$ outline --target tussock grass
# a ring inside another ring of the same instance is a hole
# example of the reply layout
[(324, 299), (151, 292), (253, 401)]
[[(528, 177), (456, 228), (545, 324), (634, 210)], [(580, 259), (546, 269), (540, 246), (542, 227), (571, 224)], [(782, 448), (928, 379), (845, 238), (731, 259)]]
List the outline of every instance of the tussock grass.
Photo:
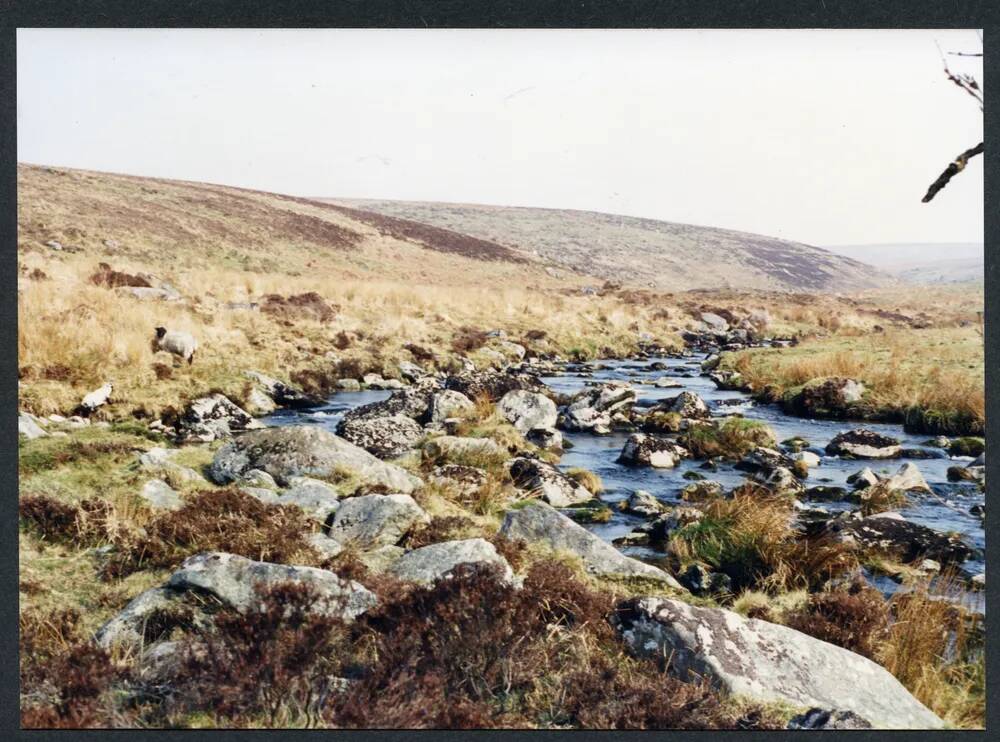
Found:
[(697, 458), (712, 458), (720, 456), (733, 460), (739, 460), (755, 448), (760, 446), (772, 448), (778, 446), (774, 432), (764, 422), (740, 417), (730, 417), (720, 424), (711, 423), (692, 426), (678, 441)]

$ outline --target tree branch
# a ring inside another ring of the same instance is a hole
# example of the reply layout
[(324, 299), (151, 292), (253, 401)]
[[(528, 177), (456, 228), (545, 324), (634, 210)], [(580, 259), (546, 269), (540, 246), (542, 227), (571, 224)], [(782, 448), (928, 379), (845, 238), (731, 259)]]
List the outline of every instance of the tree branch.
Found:
[(958, 156), (941, 174), (930, 186), (922, 200), (923, 203), (927, 203), (933, 199), (937, 193), (947, 185), (953, 176), (965, 169), (969, 159), (984, 152), (984, 144), (981, 142), (974, 147), (967, 150)]

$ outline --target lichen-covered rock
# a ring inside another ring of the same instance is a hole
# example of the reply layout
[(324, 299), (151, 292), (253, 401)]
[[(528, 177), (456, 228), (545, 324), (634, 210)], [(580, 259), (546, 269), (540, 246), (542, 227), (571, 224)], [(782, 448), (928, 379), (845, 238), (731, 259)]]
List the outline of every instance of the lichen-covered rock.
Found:
[(918, 491), (928, 493), (933, 492), (917, 466), (909, 462), (905, 462), (896, 473), (884, 480), (885, 486), (891, 490), (908, 491)]
[(544, 392), (545, 388), (537, 376), (531, 373), (511, 370), (502, 371), (488, 370), (481, 371), (467, 371), (463, 373), (450, 376), (445, 380), (445, 388), (460, 392), (470, 399), (483, 397), (493, 402), (498, 401), (507, 393), (513, 390), (525, 390), (537, 392)]
[(284, 505), (294, 505), (300, 508), (313, 519), (321, 523), (327, 523), (332, 515), (339, 507), (340, 495), (334, 487), (325, 482), (307, 477), (292, 477), (289, 481), (289, 487), (277, 494), (276, 503)]
[(856, 380), (842, 377), (830, 377), (811, 381), (805, 384), (796, 392), (788, 395), (783, 404), (785, 411), (797, 415), (816, 418), (843, 418), (849, 416), (853, 406), (861, 400), (865, 391), (864, 384)]
[(218, 439), (231, 437), (234, 433), (262, 428), (263, 424), (222, 394), (213, 394), (192, 401), (180, 417), (177, 424), (177, 438), (182, 441), (201, 441), (208, 442)]
[(780, 468), (791, 469), (795, 463), (792, 458), (778, 450), (762, 446), (758, 446), (752, 450), (737, 464), (737, 468), (748, 471), (764, 473), (765, 477), (775, 470)]
[(387, 399), (358, 406), (345, 413), (338, 425), (337, 431), (341, 436), (343, 428), (352, 421), (368, 418), (379, 418), (400, 415), (420, 421), (425, 420), (429, 412), (432, 390), (414, 388), (410, 389), (397, 390)]
[(973, 555), (973, 549), (956, 536), (941, 533), (922, 525), (905, 520), (899, 513), (885, 512), (866, 517), (831, 520), (826, 529), (839, 540), (854, 545), (861, 550), (889, 556), (903, 563), (910, 563), (920, 559), (931, 559), (944, 564), (960, 564)]
[(245, 372), (245, 376), (255, 383), (257, 389), (263, 393), (277, 406), (296, 409), (315, 407), (323, 404), (323, 400), (306, 393), (301, 389), (257, 371), (251, 370)]
[(662, 570), (626, 556), (610, 544), (585, 529), (543, 502), (532, 502), (525, 506), (507, 512), (499, 533), (511, 541), (521, 540), (531, 543), (541, 544), (555, 551), (563, 550), (571, 552), (580, 558), (589, 573), (611, 578), (642, 578), (664, 583), (679, 590), (684, 590), (673, 577)]
[(554, 507), (566, 507), (591, 500), (595, 496), (579, 483), (564, 474), (552, 465), (540, 460), (523, 457), (518, 457), (510, 462), (509, 472), (516, 488), (538, 496)]
[(844, 458), (873, 459), (883, 459), (899, 457), (901, 450), (900, 442), (896, 439), (864, 428), (860, 428), (840, 433), (834, 437), (826, 447), (826, 453)]
[(433, 544), (408, 552), (395, 562), (388, 570), (390, 574), (402, 580), (426, 584), (430, 584), (442, 579), (450, 578), (458, 564), (489, 564), (498, 566), (504, 582), (514, 582), (514, 573), (506, 559), (498, 553), (492, 544), (480, 537), (466, 540), (449, 541)]
[(655, 409), (661, 409), (668, 412), (674, 412), (686, 419), (706, 419), (711, 416), (708, 406), (700, 396), (690, 391), (684, 391), (675, 397), (662, 401)]
[(309, 585), (317, 594), (318, 599), (313, 609), (319, 613), (350, 621), (377, 604), (376, 596), (357, 582), (342, 579), (333, 572), (316, 568), (255, 561), (233, 554), (210, 552), (189, 557), (169, 578), (167, 587), (176, 590), (197, 590), (210, 593), (227, 605), (244, 612), (260, 602), (258, 591), (279, 584), (289, 582)]
[(146, 481), (139, 493), (141, 498), (145, 501), (155, 510), (175, 510), (181, 507), (183, 503), (178, 493), (165, 482), (158, 479), (154, 479)]
[(445, 464), (434, 469), (429, 477), (429, 481), (439, 486), (451, 489), (460, 497), (469, 497), (476, 494), (489, 481), (485, 472), (477, 467), (452, 464)]
[(429, 516), (408, 494), (357, 496), (341, 501), (328, 532), (329, 536), (346, 546), (353, 546), (362, 550), (372, 550), (382, 546), (395, 545), (418, 524), (430, 522)]
[(545, 428), (533, 428), (526, 433), (526, 440), (541, 449), (557, 452), (563, 451), (563, 437), (560, 431), (552, 427)]
[(512, 390), (504, 395), (497, 404), (497, 411), (520, 432), (524, 435), (534, 428), (551, 428), (556, 425), (558, 415), (555, 403), (543, 394), (524, 390)]
[(465, 395), (455, 390), (445, 389), (434, 394), (431, 398), (427, 422), (439, 424), (450, 418), (463, 416), (472, 412), (475, 408), (475, 404)]
[(934, 729), (943, 727), (943, 721), (913, 697), (887, 670), (860, 655), (781, 625), (743, 617), (729, 610), (695, 607), (676, 600), (653, 597), (630, 599), (619, 605), (611, 621), (632, 652), (643, 657), (670, 658), (670, 671), (684, 680), (705, 678), (731, 694), (762, 702), (784, 703), (793, 706), (836, 708), (856, 713), (877, 728)]
[(672, 441), (666, 439), (658, 438), (642, 433), (637, 433), (629, 436), (618, 458), (618, 462), (626, 465), (635, 467), (674, 468), (688, 452), (683, 448)]
[(183, 590), (160, 586), (146, 590), (128, 603), (125, 608), (100, 627), (96, 633), (95, 640), (100, 647), (109, 648), (115, 645), (125, 647), (141, 647), (144, 642), (144, 626), (155, 613), (167, 610), (181, 605), (183, 600)]
[(587, 431), (606, 435), (611, 429), (613, 416), (617, 413), (630, 411), (637, 398), (636, 392), (629, 384), (609, 383), (596, 387), (587, 388), (576, 394), (559, 419), (560, 426), (569, 431)]
[(347, 441), (362, 448), (381, 459), (397, 457), (415, 448), (424, 435), (422, 427), (412, 418), (402, 415), (380, 417), (363, 417), (344, 421), (338, 427), (338, 434)]
[(642, 490), (636, 490), (624, 501), (619, 506), (624, 512), (646, 518), (654, 518), (662, 514), (667, 510), (667, 506), (662, 503), (658, 500), (649, 492)]
[(210, 475), (215, 482), (222, 484), (240, 480), (245, 473), (253, 469), (259, 469), (268, 473), (280, 484), (287, 484), (291, 477), (306, 476), (328, 479), (346, 475), (356, 477), (361, 483), (382, 485), (394, 491), (408, 494), (422, 484), (421, 480), (399, 467), (380, 460), (366, 451), (321, 428), (312, 426), (286, 426), (249, 432), (225, 444), (217, 451), (210, 469)]
[(507, 451), (501, 446), (490, 438), (476, 438), (446, 435), (432, 438), (426, 441), (423, 446), (423, 456), (428, 460), (443, 462), (461, 462), (466, 463), (470, 461), (500, 462), (510, 457)]
[(695, 481), (685, 486), (680, 493), (680, 499), (687, 502), (701, 502), (722, 497), (724, 493), (724, 486), (719, 482), (711, 480)]

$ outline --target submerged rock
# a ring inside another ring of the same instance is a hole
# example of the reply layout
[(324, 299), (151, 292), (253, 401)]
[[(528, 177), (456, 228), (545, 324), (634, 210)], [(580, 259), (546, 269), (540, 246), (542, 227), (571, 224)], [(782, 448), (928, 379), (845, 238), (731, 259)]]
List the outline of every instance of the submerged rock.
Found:
[(652, 597), (630, 599), (619, 605), (611, 621), (632, 652), (644, 657), (670, 658), (670, 671), (685, 681), (706, 678), (729, 693), (762, 702), (784, 703), (794, 706), (835, 708), (851, 712), (869, 721), (875, 728), (941, 729), (944, 722), (911, 695), (888, 671), (862, 656), (781, 625), (743, 617), (729, 610), (695, 607), (676, 600)]

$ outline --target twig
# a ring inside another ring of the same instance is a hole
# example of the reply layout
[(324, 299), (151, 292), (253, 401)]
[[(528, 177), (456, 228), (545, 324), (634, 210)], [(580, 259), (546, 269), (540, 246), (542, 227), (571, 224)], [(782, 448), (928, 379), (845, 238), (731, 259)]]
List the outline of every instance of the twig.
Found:
[(967, 150), (958, 156), (941, 174), (930, 186), (922, 200), (923, 204), (932, 200), (938, 192), (946, 186), (952, 177), (963, 170), (967, 164), (969, 159), (984, 152), (984, 144), (981, 142), (974, 147)]

